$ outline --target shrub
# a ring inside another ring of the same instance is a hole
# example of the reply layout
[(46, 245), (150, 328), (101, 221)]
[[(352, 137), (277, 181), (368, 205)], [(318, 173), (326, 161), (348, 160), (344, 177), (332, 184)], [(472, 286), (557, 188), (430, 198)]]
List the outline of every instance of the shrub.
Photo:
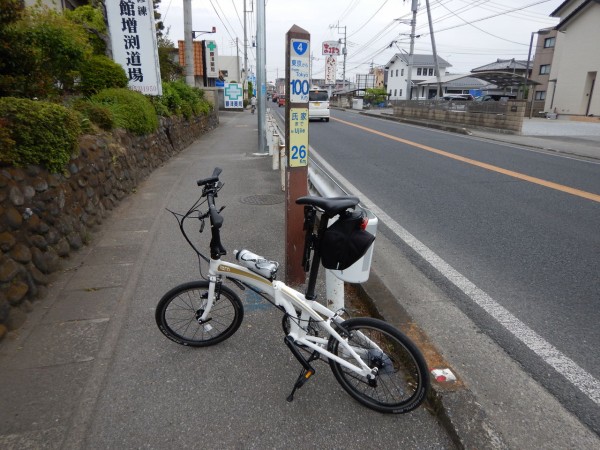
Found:
[(113, 115), (110, 109), (104, 105), (87, 100), (80, 100), (74, 103), (74, 108), (92, 123), (105, 130), (111, 130), (114, 125)]
[(31, 165), (42, 165), (52, 172), (58, 172), (63, 169), (77, 149), (78, 138), (81, 132), (79, 117), (76, 112), (53, 103), (6, 97), (0, 99), (0, 123), (5, 123), (4, 132), (4, 142), (14, 141), (14, 145), (8, 145), (0, 150), (0, 161), (17, 166)]
[(113, 88), (123, 88), (127, 87), (128, 79), (122, 67), (109, 58), (103, 55), (94, 55), (84, 61), (81, 66), (81, 76), (78, 88), (85, 96), (90, 96), (104, 89)]
[[(181, 81), (163, 83), (163, 95), (155, 99), (154, 103), (158, 114), (163, 115), (183, 115), (186, 119), (190, 119), (194, 115), (207, 114), (212, 110), (212, 106), (208, 101), (204, 99), (204, 92), (197, 88), (191, 87)], [(168, 110), (168, 114), (165, 114), (165, 109)]]
[(154, 132), (158, 126), (158, 119), (154, 108), (150, 100), (140, 93), (128, 89), (120, 88), (113, 88), (103, 90), (91, 97), (92, 102), (103, 105), (110, 110), (113, 116), (114, 125), (140, 135)]
[(108, 38), (107, 34), (108, 30), (104, 21), (104, 17), (102, 12), (99, 8), (88, 5), (84, 5), (73, 10), (65, 10), (64, 13), (67, 18), (73, 22), (81, 25), (87, 32), (89, 42), (94, 49), (94, 53), (100, 55), (105, 53), (106, 49), (106, 41)]
[(2, 53), (2, 63), (3, 69), (0, 73), (0, 95), (13, 95), (44, 98), (50, 96), (55, 96), (71, 90), (79, 73), (80, 64), (93, 52), (87, 36), (82, 26), (71, 21), (55, 11), (45, 8), (26, 8), (21, 19), (9, 24), (2, 32), (3, 46), (9, 50)]

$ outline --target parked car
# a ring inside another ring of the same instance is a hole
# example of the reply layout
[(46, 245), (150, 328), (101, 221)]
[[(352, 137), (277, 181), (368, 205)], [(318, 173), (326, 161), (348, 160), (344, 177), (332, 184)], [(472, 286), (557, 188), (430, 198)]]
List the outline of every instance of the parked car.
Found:
[(284, 106), (285, 106), (285, 98), (284, 96), (280, 96), (279, 98), (278, 96), (277, 102), (279, 107)]
[(316, 88), (314, 88), (309, 91), (309, 119), (316, 119), (323, 120), (328, 123), (330, 119), (330, 109), (329, 98), (327, 90)]
[(278, 98), (278, 94), (276, 93), (275, 92), (272, 96), (272, 102), (277, 102)]
[(511, 94), (489, 94), (483, 95), (480, 97), (476, 98), (476, 101), (483, 101), (481, 102), (490, 101), (498, 101), (505, 102), (511, 99), (516, 99), (516, 94), (509, 93)]
[(470, 94), (447, 94), (442, 97), (442, 100), (447, 101), (470, 101), (474, 100), (474, 97)]

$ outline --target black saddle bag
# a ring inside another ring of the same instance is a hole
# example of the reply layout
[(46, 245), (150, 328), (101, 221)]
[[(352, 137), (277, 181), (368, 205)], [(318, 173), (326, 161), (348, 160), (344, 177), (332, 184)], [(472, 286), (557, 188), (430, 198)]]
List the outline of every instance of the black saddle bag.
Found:
[(328, 227), (323, 234), (320, 243), (320, 248), (321, 262), (325, 268), (335, 270), (345, 270), (361, 258), (367, 251), (375, 239), (375, 236), (363, 229), (363, 224), (366, 219), (361, 211), (347, 211), (341, 214), (338, 220)]

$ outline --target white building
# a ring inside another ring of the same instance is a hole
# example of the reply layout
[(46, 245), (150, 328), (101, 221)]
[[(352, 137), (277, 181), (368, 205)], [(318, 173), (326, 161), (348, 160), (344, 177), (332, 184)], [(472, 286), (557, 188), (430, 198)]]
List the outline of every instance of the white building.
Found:
[[(408, 77), (409, 55), (404, 53), (398, 53), (386, 64), (385, 68), (387, 72), (387, 90), (390, 100), (406, 100), (408, 89)], [(417, 84), (430, 78), (435, 75), (435, 63), (433, 55), (423, 55), (415, 54), (413, 56), (411, 77), (412, 95), (412, 99), (421, 98), (429, 98), (435, 95), (437, 88), (423, 85), (418, 87)], [(438, 56), (438, 61), (441, 74), (444, 75), (451, 64)]]
[(545, 110), (570, 115), (600, 116), (600, 87), (595, 86), (597, 75), (600, 71), (600, 52), (597, 47), (600, 40), (600, 2), (592, 0), (566, 0), (550, 16), (560, 18), (560, 23), (555, 27), (559, 32), (556, 37), (555, 48), (549, 79), (548, 94), (546, 98)]

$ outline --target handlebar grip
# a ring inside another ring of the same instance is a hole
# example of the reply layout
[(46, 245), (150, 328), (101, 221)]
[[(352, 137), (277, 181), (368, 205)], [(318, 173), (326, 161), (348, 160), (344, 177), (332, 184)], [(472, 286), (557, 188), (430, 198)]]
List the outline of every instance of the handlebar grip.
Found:
[(218, 181), (219, 181), (219, 175), (221, 174), (222, 170), (221, 168), (217, 167), (213, 170), (213, 174), (209, 177), (204, 179), (200, 179), (196, 182), (198, 186), (202, 186), (210, 183), (214, 183)]

